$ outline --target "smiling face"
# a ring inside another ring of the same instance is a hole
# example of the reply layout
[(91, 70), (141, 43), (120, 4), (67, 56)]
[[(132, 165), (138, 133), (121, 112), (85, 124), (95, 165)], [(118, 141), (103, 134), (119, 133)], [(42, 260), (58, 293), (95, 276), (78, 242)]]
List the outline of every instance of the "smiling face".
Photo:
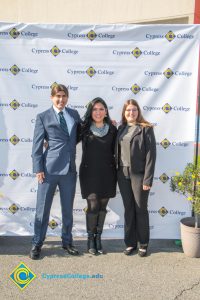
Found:
[(138, 117), (138, 111), (137, 106), (130, 104), (128, 105), (127, 105), (124, 116), (128, 124), (134, 124), (136, 121)]
[(54, 106), (60, 111), (62, 111), (66, 105), (68, 101), (68, 97), (66, 95), (64, 91), (60, 91), (55, 94), (56, 95), (51, 96), (51, 100), (52, 100)]
[(97, 126), (99, 126), (103, 125), (103, 122), (105, 117), (107, 113), (107, 111), (103, 104), (101, 103), (96, 103), (93, 108), (92, 111), (92, 116), (91, 114), (92, 119)]

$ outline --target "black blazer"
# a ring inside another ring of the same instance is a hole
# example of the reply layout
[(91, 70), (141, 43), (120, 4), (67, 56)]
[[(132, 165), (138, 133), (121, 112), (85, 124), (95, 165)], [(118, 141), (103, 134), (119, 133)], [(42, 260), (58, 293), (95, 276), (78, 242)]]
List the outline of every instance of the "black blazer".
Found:
[[(153, 181), (156, 157), (156, 143), (153, 128), (151, 127), (144, 127), (138, 124), (131, 138), (130, 147), (131, 175), (138, 174), (143, 174), (143, 185), (151, 186)], [(119, 166), (119, 137), (126, 126), (127, 125), (121, 125), (118, 130), (115, 148), (115, 154), (117, 169)]]

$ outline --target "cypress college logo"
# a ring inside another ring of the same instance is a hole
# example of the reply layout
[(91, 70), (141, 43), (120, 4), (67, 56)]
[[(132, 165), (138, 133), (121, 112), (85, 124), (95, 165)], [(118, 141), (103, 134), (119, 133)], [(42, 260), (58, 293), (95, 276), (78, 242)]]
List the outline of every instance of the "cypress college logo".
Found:
[(158, 56), (160, 55), (160, 51), (150, 50), (141, 50), (141, 49), (137, 47), (132, 50), (117, 50), (115, 48), (112, 52), (113, 55), (120, 57), (128, 56), (132, 56), (136, 58), (136, 59), (140, 57), (143, 53), (144, 56)]
[(91, 42), (95, 40), (95, 39), (108, 40), (116, 38), (114, 34), (106, 33), (97, 33), (93, 30), (88, 31), (90, 32), (84, 33), (80, 33), (68, 32), (67, 37), (67, 38), (72, 39), (89, 39)]
[(14, 111), (18, 109), (20, 107), (24, 109), (25, 108), (32, 108), (30, 109), (34, 108), (33, 109), (38, 107), (38, 104), (34, 103), (26, 102), (21, 102), (21, 103), (17, 100), (15, 99), (13, 100), (9, 103), (2, 102), (0, 103), (0, 107), (9, 107), (13, 109)]
[(19, 36), (29, 38), (33, 38), (38, 36), (38, 33), (37, 32), (23, 31), (25, 30), (19, 31), (18, 31), (15, 27), (13, 28), (9, 31), (9, 35), (14, 39), (17, 39)]
[(89, 68), (85, 70), (81, 69), (67, 69), (67, 73), (70, 75), (74, 76), (85, 75), (85, 74), (89, 76), (91, 78), (96, 75), (105, 76), (110, 76), (114, 75), (114, 71), (105, 69), (94, 69), (91, 65)]
[(162, 217), (166, 216), (167, 213), (168, 215), (168, 211), (165, 207), (161, 207), (158, 211), (158, 212)]
[(164, 76), (168, 79), (174, 74), (172, 70), (169, 68), (167, 69), (163, 72)]
[(142, 54), (141, 50), (137, 47), (133, 50), (132, 49), (132, 53), (135, 58), (137, 58)]
[(32, 38), (38, 37), (38, 32), (24, 31), (25, 30), (20, 31), (16, 28), (14, 27), (9, 31), (2, 31), (0, 32), (0, 36), (13, 38), (14, 40), (18, 38), (18, 37), (25, 38), (29, 39)]
[(117, 92), (125, 92), (132, 91), (134, 94), (135, 95), (139, 93), (140, 92), (151, 92), (155, 93), (159, 91), (159, 89), (157, 88), (143, 86), (141, 87), (136, 83), (134, 84), (130, 87), (126, 87), (112, 86), (112, 91)]
[(13, 65), (10, 69), (10, 71), (13, 75), (17, 75), (20, 71), (20, 70), (17, 65)]
[(14, 135), (8, 140), (14, 145), (15, 145), (21, 140), (15, 135)]
[(20, 35), (20, 32), (15, 28), (13, 28), (9, 33), (12, 38), (15, 39)]
[(0, 142), (7, 143), (5, 142), (9, 142), (13, 145), (16, 146), (19, 142), (32, 143), (33, 140), (30, 138), (20, 138), (14, 134), (10, 139), (8, 138), (0, 138)]
[(166, 183), (169, 179), (168, 175), (165, 173), (163, 173), (159, 178), (161, 182)]
[(28, 173), (30, 172), (25, 173), (23, 172), (19, 174), (17, 170), (13, 169), (9, 174), (7, 173), (0, 173), (0, 177), (9, 177), (13, 180), (15, 181), (19, 176), (23, 178), (34, 178), (37, 176), (33, 173)]
[(185, 216), (186, 214), (186, 212), (184, 211), (175, 210), (171, 209), (167, 209), (166, 207), (162, 206), (162, 207), (157, 210), (158, 209), (155, 209), (149, 210), (149, 213), (152, 214), (159, 214), (163, 219), (166, 215), (170, 214), (168, 215), (173, 216), (177, 215), (180, 216)]
[(135, 95), (140, 92), (141, 88), (136, 84), (134, 84), (131, 88), (131, 90)]
[(16, 100), (15, 99), (10, 103), (10, 107), (14, 110), (16, 110), (20, 105), (20, 103)]
[(167, 149), (170, 145), (173, 146), (184, 147), (188, 147), (189, 145), (189, 143), (185, 142), (175, 142), (177, 141), (170, 142), (166, 137), (165, 139), (160, 142), (161, 143), (157, 143), (155, 144), (160, 145), (165, 149)]
[(87, 38), (92, 41), (97, 37), (97, 35), (92, 29), (89, 33), (88, 31)]
[(60, 50), (57, 46), (54, 46), (50, 51), (53, 55), (54, 56), (56, 57), (61, 51)]
[(96, 73), (95, 69), (93, 67), (89, 67), (91, 68), (88, 68), (86, 72), (89, 77), (93, 77)]
[(55, 57), (56, 57), (60, 54), (75, 55), (76, 55), (80, 52), (76, 49), (75, 49), (67, 48), (69, 49), (63, 48), (61, 48), (61, 49), (55, 45), (49, 50), (50, 49), (38, 48), (32, 48), (31, 52), (34, 54), (39, 55), (46, 55), (50, 53)]
[(14, 203), (12, 204), (8, 207), (4, 207), (0, 206), (0, 211), (12, 213), (10, 214), (14, 215), (19, 211), (23, 212), (24, 214), (25, 212), (29, 214), (30, 217), (30, 213), (35, 212), (36, 210), (36, 208), (34, 207), (29, 207), (19, 206)]
[(10, 213), (15, 214), (19, 209), (19, 207), (14, 203), (8, 208), (9, 212), (12, 212)]
[[(38, 91), (49, 90), (53, 88), (53, 87), (57, 85), (57, 84), (55, 81), (54, 83), (50, 85), (38, 84), (32, 84), (31, 88)], [(71, 92), (76, 92), (79, 88), (76, 84), (76, 86), (74, 85), (67, 85), (68, 90), (73, 91)]]
[(186, 71), (185, 70), (181, 71), (177, 70), (174, 71), (170, 68), (168, 68), (162, 72), (160, 71), (156, 71), (148, 70), (144, 71), (144, 75), (150, 77), (159, 76), (163, 76), (163, 75), (168, 79), (170, 79), (174, 74), (174, 76), (183, 77), (190, 77), (192, 74), (192, 72)]
[(170, 141), (166, 138), (160, 142), (160, 144), (164, 149), (168, 148), (171, 144)]
[(13, 170), (9, 173), (10, 178), (13, 178), (11, 179), (16, 180), (20, 175), (15, 169)]
[(162, 108), (162, 109), (166, 114), (170, 112), (172, 108), (167, 102)]
[(179, 112), (188, 112), (190, 111), (190, 107), (178, 106), (176, 105), (172, 106), (168, 103), (166, 103), (162, 106), (143, 106), (143, 110), (151, 112), (152, 111), (156, 111), (161, 110), (166, 114), (167, 114), (172, 111)]
[(9, 68), (8, 67), (4, 67), (0, 68), (0, 72), (5, 72), (9, 73), (10, 72), (15, 76), (19, 74), (20, 72), (24, 73), (33, 74), (37, 74), (39, 70), (38, 69), (34, 69), (31, 67), (22, 67), (20, 68), (15, 64), (13, 65)]
[(48, 226), (53, 230), (59, 225), (53, 218), (49, 223)]
[(154, 176), (154, 180), (160, 180), (164, 185), (167, 181), (168, 183), (169, 178), (170, 179), (168, 175), (166, 173), (162, 173), (159, 177)]
[(31, 269), (26, 266), (24, 262), (20, 262), (20, 263), (12, 272), (9, 276), (9, 277), (14, 284), (21, 290), (24, 290), (36, 277), (36, 276)]
[(165, 36), (165, 37), (169, 42), (173, 41), (176, 36), (172, 31), (169, 31)]
[(194, 36), (191, 34), (183, 33), (179, 34), (181, 33), (176, 33), (176, 36), (175, 33), (171, 30), (170, 30), (165, 34), (159, 33), (161, 34), (147, 33), (146, 35), (146, 39), (152, 40), (157, 39), (165, 39), (169, 42), (172, 42), (175, 38), (179, 39), (183, 39), (187, 40), (194, 39)]
[(26, 143), (31, 143), (34, 141), (30, 138), (23, 138), (25, 137), (20, 138), (14, 134), (10, 139), (8, 138), (0, 138), (0, 143), (6, 143), (10, 142), (13, 146), (16, 146), (19, 142)]

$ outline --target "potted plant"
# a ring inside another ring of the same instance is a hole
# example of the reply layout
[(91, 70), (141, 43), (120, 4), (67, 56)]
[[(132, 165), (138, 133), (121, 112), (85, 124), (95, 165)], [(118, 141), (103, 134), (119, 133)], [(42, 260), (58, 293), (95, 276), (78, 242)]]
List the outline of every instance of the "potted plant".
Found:
[(176, 175), (171, 178), (170, 187), (172, 191), (176, 192), (185, 196), (191, 203), (191, 207), (194, 213), (194, 217), (185, 218), (181, 220), (181, 237), (183, 249), (184, 253), (188, 256), (193, 257), (200, 257), (200, 163), (195, 164), (191, 163), (188, 163), (185, 168), (182, 174), (177, 172)]

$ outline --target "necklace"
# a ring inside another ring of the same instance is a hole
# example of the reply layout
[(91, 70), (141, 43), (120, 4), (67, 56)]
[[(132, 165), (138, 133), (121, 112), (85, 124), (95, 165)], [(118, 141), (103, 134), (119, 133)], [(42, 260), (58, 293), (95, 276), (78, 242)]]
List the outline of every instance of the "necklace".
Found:
[(106, 123), (101, 127), (96, 127), (96, 126), (93, 122), (90, 127), (90, 129), (95, 136), (103, 137), (104, 136), (108, 133), (109, 127), (110, 126)]

